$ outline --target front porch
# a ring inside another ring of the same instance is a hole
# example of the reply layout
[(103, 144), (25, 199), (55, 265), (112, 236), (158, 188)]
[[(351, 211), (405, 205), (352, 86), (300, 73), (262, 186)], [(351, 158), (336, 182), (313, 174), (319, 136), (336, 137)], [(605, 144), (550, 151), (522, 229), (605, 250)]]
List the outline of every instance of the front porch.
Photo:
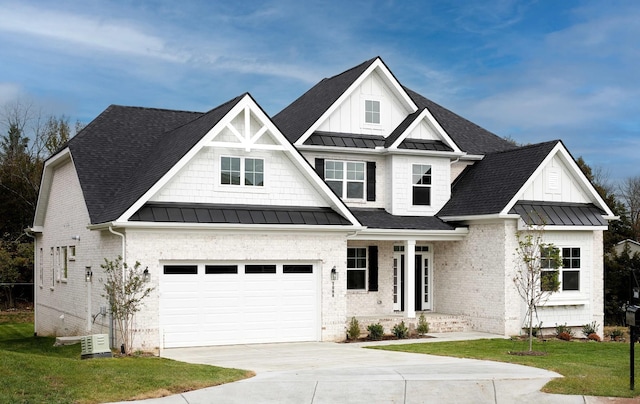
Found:
[[(429, 333), (467, 332), (471, 330), (471, 326), (466, 317), (439, 313), (428, 311), (416, 312), (416, 318), (410, 318), (406, 317), (405, 313), (399, 312), (387, 315), (369, 316), (355, 316), (359, 323), (362, 337), (367, 334), (367, 326), (372, 324), (379, 323), (384, 327), (385, 334), (391, 334), (394, 326), (404, 320), (406, 326), (413, 332), (416, 328), (420, 315), (423, 314), (429, 325)], [(349, 316), (347, 323), (352, 319)]]

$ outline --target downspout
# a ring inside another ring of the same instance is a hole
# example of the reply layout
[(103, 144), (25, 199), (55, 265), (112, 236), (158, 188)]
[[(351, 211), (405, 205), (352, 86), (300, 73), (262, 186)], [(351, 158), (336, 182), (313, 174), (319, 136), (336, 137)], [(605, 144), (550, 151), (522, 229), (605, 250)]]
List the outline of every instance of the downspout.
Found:
[[(122, 241), (122, 252), (121, 256), (123, 261), (122, 270), (122, 278), (124, 281), (126, 275), (125, 270), (124, 264), (126, 261), (125, 234), (114, 231), (111, 225), (109, 227), (109, 231), (113, 234), (121, 237)], [(115, 332), (114, 321), (112, 313), (110, 313), (110, 321), (111, 347), (114, 348), (116, 347), (116, 339)], [(123, 293), (125, 286), (123, 281), (123, 283)]]
[(34, 260), (33, 281), (34, 279), (33, 286), (33, 298), (34, 302), (33, 306), (34, 326), (34, 337), (37, 336), (37, 283), (37, 279), (36, 275), (37, 269), (42, 263), (38, 261), (40, 260), (37, 248), (37, 240), (35, 236), (28, 231), (31, 229), (25, 229), (24, 234), (33, 239), (34, 247)]

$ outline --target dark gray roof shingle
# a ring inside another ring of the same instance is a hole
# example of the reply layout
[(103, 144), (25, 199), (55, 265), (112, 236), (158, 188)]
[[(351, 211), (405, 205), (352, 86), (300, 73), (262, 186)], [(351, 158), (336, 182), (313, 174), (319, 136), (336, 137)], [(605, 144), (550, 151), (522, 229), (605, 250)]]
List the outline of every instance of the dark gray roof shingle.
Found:
[(456, 180), (453, 184), (451, 198), (438, 213), (438, 217), (496, 214), (502, 211), (551, 151), (561, 141), (557, 140), (523, 147), (507, 151), (488, 154), (482, 160), (467, 168)]
[(134, 107), (110, 106), (68, 143), (80, 181), (92, 224), (103, 223), (116, 219), (138, 199), (189, 151), (215, 123), (221, 119), (243, 96), (234, 99), (206, 113), (187, 112)]

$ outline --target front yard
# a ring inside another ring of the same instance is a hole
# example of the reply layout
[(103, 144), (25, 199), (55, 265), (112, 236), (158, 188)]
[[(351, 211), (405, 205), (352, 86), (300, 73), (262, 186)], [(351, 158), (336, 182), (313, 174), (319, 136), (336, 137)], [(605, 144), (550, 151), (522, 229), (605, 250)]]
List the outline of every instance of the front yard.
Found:
[(95, 403), (159, 397), (191, 390), (217, 385), (253, 376), (249, 371), (183, 363), (157, 357), (139, 356), (80, 360), (80, 344), (53, 348), (55, 338), (33, 336), (32, 315), (19, 312), (9, 313), (3, 311), (0, 315), (0, 397), (0, 403)]
[(638, 363), (640, 356), (640, 347), (636, 345), (636, 360), (635, 364), (636, 388), (633, 392), (629, 387), (629, 343), (611, 342), (587, 342), (583, 340), (565, 341), (550, 339), (545, 342), (535, 341), (533, 350), (547, 353), (542, 356), (523, 356), (510, 354), (509, 352), (526, 350), (528, 342), (503, 339), (487, 339), (483, 340), (449, 342), (436, 342), (370, 347), (377, 349), (466, 358), (490, 360), (526, 365), (554, 371), (565, 377), (552, 380), (542, 390), (549, 393), (614, 397), (640, 397), (640, 367)]

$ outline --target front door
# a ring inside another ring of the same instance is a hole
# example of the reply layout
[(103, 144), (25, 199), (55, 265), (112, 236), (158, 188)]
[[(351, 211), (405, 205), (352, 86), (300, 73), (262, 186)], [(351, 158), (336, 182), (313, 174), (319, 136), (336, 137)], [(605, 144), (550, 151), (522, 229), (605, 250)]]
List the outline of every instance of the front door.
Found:
[[(431, 264), (432, 258), (430, 246), (416, 246), (415, 261), (415, 281), (414, 294), (415, 310), (419, 311), (426, 310), (432, 310), (432, 269)], [(403, 246), (395, 246), (393, 260), (393, 305), (394, 311), (404, 311), (404, 306), (405, 298), (404, 294), (405, 270), (405, 256)]]

